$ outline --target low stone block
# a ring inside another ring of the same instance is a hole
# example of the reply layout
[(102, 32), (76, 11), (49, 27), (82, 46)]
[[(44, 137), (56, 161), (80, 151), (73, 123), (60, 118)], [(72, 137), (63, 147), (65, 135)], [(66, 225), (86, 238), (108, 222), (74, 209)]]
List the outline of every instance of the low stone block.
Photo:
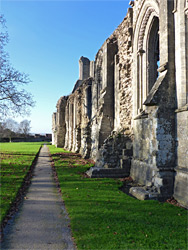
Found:
[(140, 200), (157, 200), (161, 197), (159, 197), (159, 193), (148, 190), (147, 190), (143, 187), (132, 187), (131, 189), (130, 187), (129, 193), (133, 196)]
[(128, 177), (129, 175), (129, 171), (126, 170), (128, 169), (112, 168), (101, 168), (93, 167), (89, 169), (86, 173), (89, 177), (94, 178), (121, 178)]
[(147, 200), (149, 199), (149, 195), (148, 191), (147, 191), (140, 187), (134, 187), (130, 188), (130, 189), (129, 193), (135, 197), (140, 200)]

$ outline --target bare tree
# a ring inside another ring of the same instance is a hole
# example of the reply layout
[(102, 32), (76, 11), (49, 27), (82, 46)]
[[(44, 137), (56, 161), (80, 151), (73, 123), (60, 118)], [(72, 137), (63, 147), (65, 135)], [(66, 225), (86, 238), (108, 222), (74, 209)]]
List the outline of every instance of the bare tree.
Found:
[(9, 142), (11, 142), (12, 137), (16, 135), (19, 131), (19, 126), (18, 122), (17, 122), (14, 120), (10, 118), (5, 121), (1, 123), (1, 129), (2, 137), (7, 137), (9, 138)]
[(30, 134), (29, 133), (31, 128), (30, 125), (31, 121), (24, 119), (26, 120), (21, 121), (19, 125), (19, 131), (22, 135), (23, 133), (25, 138), (26, 137)]
[(0, 33), (0, 113), (4, 118), (8, 115), (14, 116), (19, 115), (24, 115), (29, 113), (30, 108), (34, 106), (33, 96), (25, 90), (23, 86), (31, 82), (27, 74), (21, 73), (17, 70), (12, 67), (9, 61), (9, 55), (5, 52), (4, 47), (8, 41), (8, 34), (6, 28), (4, 16), (0, 14), (0, 27), (2, 31)]

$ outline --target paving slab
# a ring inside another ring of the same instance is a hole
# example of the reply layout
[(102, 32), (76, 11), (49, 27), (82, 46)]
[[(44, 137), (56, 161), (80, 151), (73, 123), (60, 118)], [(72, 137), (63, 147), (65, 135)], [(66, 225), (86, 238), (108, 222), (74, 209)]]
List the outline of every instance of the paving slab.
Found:
[(61, 250), (63, 249), (72, 250), (76, 249), (73, 242), (69, 225), (69, 219), (61, 198), (58, 192), (53, 177), (47, 145), (44, 145), (40, 152), (36, 165), (31, 185), (20, 209), (13, 221), (6, 227), (5, 232), (4, 240), (1, 246), (2, 250), (8, 249), (11, 250), (20, 250), (24, 249), (31, 250)]

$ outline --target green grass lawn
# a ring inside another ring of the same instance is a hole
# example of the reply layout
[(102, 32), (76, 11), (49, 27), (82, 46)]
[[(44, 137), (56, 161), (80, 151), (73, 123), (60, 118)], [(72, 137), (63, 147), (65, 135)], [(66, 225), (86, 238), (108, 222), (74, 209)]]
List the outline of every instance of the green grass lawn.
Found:
[(11, 205), (15, 200), (18, 191), (22, 185), (24, 179), (27, 174), (34, 159), (40, 148), (42, 143), (40, 142), (28, 143), (22, 142), (20, 143), (0, 143), (1, 160), (1, 164), (0, 175), (1, 173), (0, 186), (0, 222), (1, 224)]
[(121, 180), (109, 179), (95, 179), (85, 178), (83, 174), (92, 164), (90, 162), (79, 157), (75, 154), (64, 151), (53, 146), (49, 146), (59, 180), (62, 193), (63, 199), (71, 220), (71, 227), (78, 249), (88, 249), (92, 250), (97, 249), (137, 249), (141, 250), (164, 249), (187, 249), (187, 210), (177, 207), (167, 203), (161, 203), (157, 201), (141, 201), (127, 195), (119, 190), (122, 185)]

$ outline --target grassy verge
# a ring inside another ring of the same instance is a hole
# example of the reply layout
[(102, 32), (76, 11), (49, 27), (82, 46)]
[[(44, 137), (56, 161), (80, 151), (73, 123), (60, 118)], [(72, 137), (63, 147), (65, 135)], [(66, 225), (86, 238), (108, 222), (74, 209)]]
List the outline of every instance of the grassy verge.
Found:
[(93, 179), (85, 178), (83, 174), (92, 164), (90, 162), (79, 157), (75, 154), (58, 149), (53, 146), (49, 146), (50, 150), (58, 177), (62, 193), (63, 199), (71, 220), (71, 226), (78, 249), (137, 249), (141, 250), (152, 249), (187, 249), (187, 212), (185, 209), (173, 206), (167, 203), (160, 203), (157, 201), (143, 201), (137, 200), (127, 195), (119, 190), (122, 184), (118, 179)]
[(25, 143), (0, 143), (1, 159), (1, 168), (0, 172), (1, 176), (0, 185), (0, 211), (1, 209), (0, 218), (0, 222), (1, 224), (13, 203), (19, 191), (22, 186), (24, 179), (28, 173), (37, 153), (38, 153), (42, 143)]

